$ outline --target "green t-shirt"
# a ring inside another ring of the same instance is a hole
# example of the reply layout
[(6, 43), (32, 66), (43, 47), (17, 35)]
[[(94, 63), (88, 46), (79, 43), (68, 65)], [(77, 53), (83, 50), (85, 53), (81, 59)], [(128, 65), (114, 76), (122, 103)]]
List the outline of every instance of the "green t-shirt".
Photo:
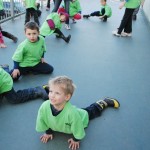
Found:
[(36, 0), (25, 0), (25, 4), (26, 8), (32, 8), (37, 9), (36, 2)]
[(59, 14), (55, 13), (52, 13), (48, 15), (46, 19), (42, 25), (40, 29), (40, 34), (44, 36), (47, 36), (53, 34), (55, 30), (51, 30), (47, 22), (47, 20), (51, 20), (49, 19), (53, 20), (54, 24), (55, 24), (55, 28), (61, 29), (62, 24), (60, 20)]
[(0, 10), (3, 10), (4, 9), (3, 4), (3, 0), (0, 0)]
[(71, 17), (78, 13), (78, 12), (82, 10), (81, 9), (80, 2), (77, 0), (73, 1), (75, 2), (70, 1), (70, 5), (69, 14)]
[(133, 9), (138, 7), (141, 3), (141, 0), (127, 0), (125, 4), (125, 7), (128, 8), (133, 8)]
[(4, 69), (0, 67), (0, 94), (5, 93), (3, 92), (7, 92), (11, 90), (13, 86), (13, 81), (11, 77)]
[(16, 50), (12, 58), (14, 61), (19, 62), (19, 66), (22, 67), (32, 67), (36, 65), (40, 62), (44, 52), (46, 51), (45, 39), (41, 36), (39, 36), (38, 41), (33, 43), (31, 42), (27, 39), (20, 44)]
[(84, 127), (85, 129), (88, 125), (89, 120), (87, 111), (77, 108), (74, 106), (69, 102), (67, 102), (64, 108), (57, 116), (53, 116), (52, 113), (50, 105), (50, 100), (46, 100), (41, 106), (38, 112), (38, 114), (36, 124), (36, 131), (41, 132), (43, 132), (49, 129), (49, 128), (53, 130), (54, 131), (56, 131), (69, 134), (73, 134), (73, 135), (75, 138), (80, 140), (84, 138), (85, 134), (85, 132)]
[[(110, 6), (106, 4), (105, 6), (101, 6), (101, 10), (104, 9), (105, 9), (105, 14), (104, 15), (108, 16), (106, 17), (111, 17), (112, 15), (112, 10)], [(100, 13), (101, 15), (101, 12)]]

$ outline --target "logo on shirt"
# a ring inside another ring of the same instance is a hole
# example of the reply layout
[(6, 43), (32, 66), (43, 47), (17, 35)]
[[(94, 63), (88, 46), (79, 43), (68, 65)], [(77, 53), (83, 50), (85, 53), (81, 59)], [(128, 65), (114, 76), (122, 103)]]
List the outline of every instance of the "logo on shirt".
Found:
[(71, 126), (71, 123), (65, 123), (66, 126)]

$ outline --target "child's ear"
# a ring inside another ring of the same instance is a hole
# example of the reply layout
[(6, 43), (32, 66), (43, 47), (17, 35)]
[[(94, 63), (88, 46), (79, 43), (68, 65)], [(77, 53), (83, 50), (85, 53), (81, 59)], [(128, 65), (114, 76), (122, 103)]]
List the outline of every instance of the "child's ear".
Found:
[(70, 93), (69, 95), (68, 93), (66, 96), (66, 101), (69, 101), (71, 97)]

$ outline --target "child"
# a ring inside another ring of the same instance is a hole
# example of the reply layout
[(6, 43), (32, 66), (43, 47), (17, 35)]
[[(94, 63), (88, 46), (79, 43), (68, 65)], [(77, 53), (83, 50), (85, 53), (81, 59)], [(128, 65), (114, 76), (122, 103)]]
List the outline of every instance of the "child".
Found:
[[(74, 20), (77, 20), (81, 19), (81, 8), (79, 0), (71, 0), (70, 3), (69, 11), (69, 15), (72, 19), (74, 24), (75, 23), (77, 22)], [(66, 12), (63, 4), (62, 7), (58, 9), (58, 13), (62, 12)]]
[(61, 38), (67, 43), (69, 43), (71, 36), (70, 34), (68, 37), (65, 37), (63, 33), (60, 30), (63, 22), (65, 22), (69, 17), (70, 16), (66, 13), (62, 12), (60, 14), (56, 13), (52, 13), (48, 15), (46, 19), (42, 25), (40, 29), (40, 35), (42, 35), (44, 37), (52, 34), (55, 33), (57, 38)]
[(41, 106), (38, 112), (38, 114), (36, 124), (36, 131), (41, 132), (45, 131), (45, 135), (44, 133), (40, 138), (43, 143), (47, 143), (48, 141), (53, 139), (53, 131), (56, 131), (65, 133), (69, 134), (73, 134), (73, 138), (72, 138), (68, 140), (69, 144), (69, 148), (76, 150), (79, 146), (80, 141), (84, 138), (85, 134), (85, 130), (83, 129), (88, 126), (89, 120), (90, 120), (101, 115), (102, 111), (107, 107), (111, 107), (118, 108), (120, 105), (118, 101), (112, 98), (106, 98), (103, 100), (98, 101), (83, 109), (80, 109), (74, 106), (70, 103), (71, 96), (72, 96), (75, 89), (75, 85), (74, 85), (72, 80), (65, 76), (59, 76), (49, 81), (49, 100), (45, 101)]
[(10, 66), (6, 65), (1, 65), (0, 68), (0, 98), (2, 99), (4, 96), (10, 103), (14, 104), (21, 103), (34, 99), (35, 99), (40, 97), (44, 99), (44, 100), (48, 98), (48, 94), (46, 92), (43, 88), (39, 86), (39, 87), (25, 89), (23, 90), (19, 90), (16, 92), (13, 87), (13, 81), (9, 73), (7, 73), (9, 69), (7, 68)]
[(139, 7), (139, 6), (141, 2), (141, 0), (124, 0), (121, 4), (119, 8), (121, 9), (125, 6), (126, 7), (125, 12), (120, 25), (118, 29), (112, 32), (113, 35), (120, 37), (120, 36), (125, 37), (131, 37), (132, 35), (132, 16), (135, 9), (135, 8)]
[(42, 74), (49, 74), (53, 72), (53, 67), (45, 62), (44, 57), (44, 53), (46, 52), (45, 39), (41, 36), (39, 36), (39, 29), (38, 25), (34, 22), (27, 22), (25, 26), (25, 34), (27, 38), (26, 40), (25, 40), (19, 45), (12, 58), (14, 62), (14, 68), (11, 72), (11, 75), (14, 80), (18, 80), (21, 75), (23, 74), (27, 74), (30, 72), (34, 73), (35, 74), (41, 73)]
[(84, 18), (88, 18), (92, 16), (92, 17), (95, 16), (99, 17), (103, 22), (106, 22), (108, 20), (106, 19), (112, 16), (112, 10), (110, 6), (108, 6), (106, 0), (100, 0), (101, 6), (102, 4), (101, 11), (96, 11), (92, 13), (87, 15), (83, 15)]
[(31, 16), (34, 16), (34, 20), (39, 26), (38, 14), (37, 13), (37, 9), (38, 1), (36, 0), (23, 0), (24, 2), (24, 4), (26, 8), (25, 23), (25, 24), (30, 21)]
[(6, 38), (12, 39), (15, 44), (18, 40), (18, 38), (11, 34), (7, 32), (2, 30), (1, 25), (0, 27), (0, 48), (6, 48), (7, 47), (4, 42), (3, 36), (8, 37)]

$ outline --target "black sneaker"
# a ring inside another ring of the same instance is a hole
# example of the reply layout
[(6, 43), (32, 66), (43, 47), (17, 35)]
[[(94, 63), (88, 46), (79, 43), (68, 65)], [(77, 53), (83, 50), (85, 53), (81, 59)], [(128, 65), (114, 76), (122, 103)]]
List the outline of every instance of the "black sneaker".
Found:
[(71, 35), (69, 35), (65, 40), (68, 44), (71, 38)]
[(87, 19), (91, 16), (89, 15), (83, 15), (83, 18), (87, 18)]
[(49, 93), (49, 86), (47, 84), (42, 86), (43, 88), (44, 90), (45, 88), (46, 93)]
[(120, 103), (118, 102), (119, 101), (113, 98), (107, 97), (103, 100), (107, 103), (108, 107), (120, 108), (118, 107), (120, 107)]

